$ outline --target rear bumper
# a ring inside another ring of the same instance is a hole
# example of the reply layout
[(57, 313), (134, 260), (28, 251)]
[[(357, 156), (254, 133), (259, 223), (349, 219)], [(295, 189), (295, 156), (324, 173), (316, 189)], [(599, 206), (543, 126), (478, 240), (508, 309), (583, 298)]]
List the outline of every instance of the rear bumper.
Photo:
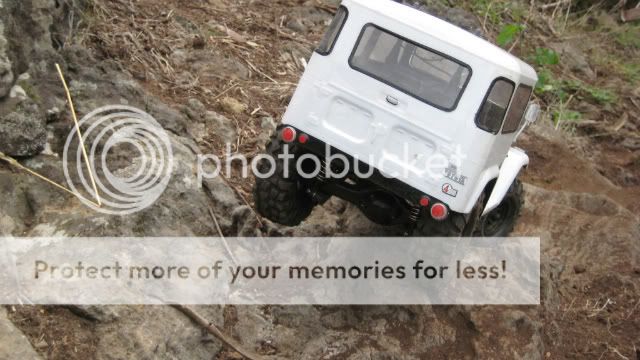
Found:
[[(356, 161), (354, 157), (308, 134), (308, 141), (303, 144), (297, 143), (296, 146), (304, 150), (304, 152), (315, 154), (320, 159), (326, 160), (330, 156), (341, 155), (348, 160), (349, 171), (346, 177), (357, 182), (363, 182), (372, 185), (407, 201), (410, 206), (419, 206), (421, 200), (425, 195), (429, 197), (432, 203), (436, 202), (447, 203), (442, 200), (418, 190), (402, 181), (396, 178), (383, 175), (378, 169), (372, 167), (361, 160)], [(359, 174), (363, 174), (372, 175), (363, 178), (356, 174), (355, 169), (358, 169)], [(296, 128), (298, 134), (305, 133)], [(342, 164), (342, 161), (337, 161), (338, 164)], [(279, 128), (280, 130), (284, 125)]]

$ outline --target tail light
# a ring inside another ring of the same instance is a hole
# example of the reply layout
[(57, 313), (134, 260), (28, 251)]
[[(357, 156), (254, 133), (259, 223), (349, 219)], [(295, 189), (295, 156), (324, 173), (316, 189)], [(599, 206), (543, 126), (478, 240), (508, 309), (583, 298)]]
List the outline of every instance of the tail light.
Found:
[(430, 204), (430, 198), (426, 196), (423, 196), (420, 200), (419, 202), (421, 207), (428, 207)]
[(295, 141), (296, 139), (296, 131), (294, 128), (290, 127), (285, 127), (281, 132), (281, 137), (283, 141), (287, 143), (291, 143)]
[(448, 209), (444, 204), (440, 203), (435, 203), (431, 208), (431, 215), (433, 219), (440, 221), (444, 220), (448, 217), (449, 213)]
[(302, 144), (306, 144), (309, 140), (309, 136), (306, 134), (301, 134), (298, 138), (299, 143)]

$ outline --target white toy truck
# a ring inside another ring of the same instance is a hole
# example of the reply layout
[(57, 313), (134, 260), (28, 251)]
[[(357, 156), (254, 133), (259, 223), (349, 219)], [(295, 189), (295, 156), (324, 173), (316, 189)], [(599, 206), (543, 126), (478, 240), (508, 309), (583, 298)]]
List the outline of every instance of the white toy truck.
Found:
[(409, 233), (420, 236), (506, 236), (512, 231), (523, 202), (522, 186), (517, 177), (522, 168), (528, 165), (530, 159), (523, 151), (512, 146), (519, 133), (538, 117), (539, 107), (529, 102), (538, 77), (531, 66), (488, 42), (451, 24), (413, 8), (388, 0), (344, 0), (323, 40), (310, 60), (280, 127), (266, 148), (273, 160), (262, 159), (258, 168), (263, 176), (256, 178), (255, 199), (258, 213), (275, 222), (293, 227), (304, 220), (315, 206), (337, 196), (356, 205), (372, 221), (385, 225), (406, 225)]

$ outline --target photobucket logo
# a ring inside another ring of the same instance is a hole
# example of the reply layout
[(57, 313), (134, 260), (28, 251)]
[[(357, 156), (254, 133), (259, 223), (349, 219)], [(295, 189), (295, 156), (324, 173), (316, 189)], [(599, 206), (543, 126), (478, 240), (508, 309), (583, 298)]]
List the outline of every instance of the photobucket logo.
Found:
[[(249, 178), (250, 170), (254, 177), (264, 179), (272, 177), (278, 171), (282, 171), (279, 175), (285, 178), (320, 179), (324, 180), (337, 179), (344, 179), (351, 175), (358, 179), (370, 179), (378, 171), (379, 175), (388, 178), (397, 178), (404, 180), (414, 177), (427, 178), (435, 181), (443, 179), (456, 177), (457, 181), (466, 181), (466, 177), (462, 175), (458, 178), (458, 172), (462, 170), (462, 166), (467, 155), (458, 144), (452, 152), (445, 154), (436, 152), (427, 156), (416, 155), (409, 150), (409, 143), (404, 143), (402, 153), (389, 156), (382, 154), (370, 154), (365, 160), (355, 156), (350, 158), (344, 154), (335, 151), (328, 145), (324, 144), (324, 154), (320, 155), (311, 152), (293, 153), (289, 145), (285, 144), (278, 154), (262, 154), (249, 158), (244, 154), (232, 152), (232, 144), (227, 144), (226, 153), (222, 158), (211, 154), (198, 156), (198, 183), (202, 183), (203, 179), (211, 179), (222, 175), (228, 178), (238, 176), (244, 179)], [(240, 170), (240, 174), (232, 169)]]
[(75, 128), (68, 136), (63, 153), (63, 164), (65, 177), (70, 188), (84, 204), (99, 212), (112, 215), (126, 215), (138, 212), (152, 205), (166, 189), (171, 178), (173, 165), (173, 154), (170, 139), (167, 133), (151, 115), (134, 107), (117, 105), (102, 107), (93, 111), (80, 120), (79, 127), (82, 132), (82, 142), (78, 136), (78, 132)]

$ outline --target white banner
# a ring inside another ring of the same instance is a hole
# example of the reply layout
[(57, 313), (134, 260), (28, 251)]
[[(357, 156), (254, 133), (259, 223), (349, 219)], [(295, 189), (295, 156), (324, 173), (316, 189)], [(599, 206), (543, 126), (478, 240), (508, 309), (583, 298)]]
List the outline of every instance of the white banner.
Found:
[(167, 304), (176, 303), (190, 305), (223, 304), (253, 305), (260, 304), (378, 305), (439, 304), (482, 304), (537, 305), (540, 301), (540, 240), (535, 238), (230, 238), (225, 240), (218, 238), (0, 238), (0, 304), (68, 304), (91, 305)]

